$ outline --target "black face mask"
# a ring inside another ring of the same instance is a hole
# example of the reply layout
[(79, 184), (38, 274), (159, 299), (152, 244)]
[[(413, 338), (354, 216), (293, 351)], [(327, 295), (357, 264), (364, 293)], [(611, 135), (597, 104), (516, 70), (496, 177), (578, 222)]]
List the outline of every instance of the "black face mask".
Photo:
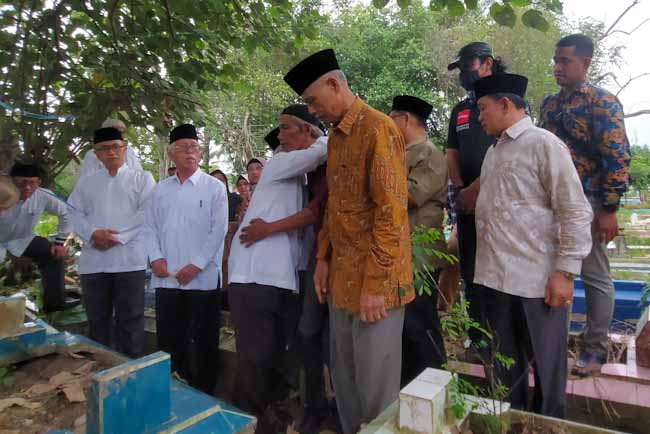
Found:
[(469, 71), (465, 71), (461, 70), (459, 77), (459, 83), (463, 88), (468, 91), (473, 91), (474, 83), (480, 79), (479, 73), (477, 70)]

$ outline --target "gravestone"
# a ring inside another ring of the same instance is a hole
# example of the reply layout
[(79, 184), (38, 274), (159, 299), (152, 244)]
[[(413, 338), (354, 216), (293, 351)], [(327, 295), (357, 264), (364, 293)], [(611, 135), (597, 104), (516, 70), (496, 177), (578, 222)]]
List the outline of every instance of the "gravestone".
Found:
[(638, 366), (646, 368), (650, 368), (650, 323), (649, 319), (650, 313), (650, 306), (646, 307), (637, 324), (636, 336), (635, 340), (636, 348), (636, 361)]

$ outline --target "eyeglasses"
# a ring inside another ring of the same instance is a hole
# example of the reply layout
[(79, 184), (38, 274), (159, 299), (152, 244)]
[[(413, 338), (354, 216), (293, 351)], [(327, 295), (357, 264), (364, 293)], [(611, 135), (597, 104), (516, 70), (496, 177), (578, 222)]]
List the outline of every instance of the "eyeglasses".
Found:
[(174, 149), (184, 151), (182, 152), (189, 153), (195, 153), (199, 151), (199, 146), (197, 145), (176, 145), (175, 144)]
[(40, 180), (38, 179), (31, 179), (18, 177), (14, 177), (14, 181), (17, 187), (21, 188), (26, 187), (30, 187), (37, 188), (40, 184)]
[(123, 145), (118, 144), (114, 144), (112, 145), (103, 146), (97, 147), (95, 148), (95, 152), (104, 153), (108, 153), (112, 151), (117, 152), (121, 149), (126, 147), (126, 145), (122, 144)]

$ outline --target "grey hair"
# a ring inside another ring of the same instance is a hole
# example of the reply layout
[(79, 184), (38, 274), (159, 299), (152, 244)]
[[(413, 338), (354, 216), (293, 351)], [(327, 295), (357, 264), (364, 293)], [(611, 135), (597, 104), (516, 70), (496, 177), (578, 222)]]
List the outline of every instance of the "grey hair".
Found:
[(126, 129), (126, 125), (122, 121), (118, 119), (108, 118), (102, 123), (101, 127), (104, 128), (108, 128), (108, 127), (125, 130)]
[(317, 139), (323, 136), (324, 134), (322, 130), (316, 126), (312, 124), (308, 123), (305, 123), (312, 138)]
[(318, 127), (295, 116), (290, 115), (295, 123), (301, 131), (305, 131), (305, 128), (309, 134), (312, 138), (316, 139), (324, 135), (323, 131)]
[(347, 84), (348, 83), (347, 78), (345, 74), (342, 70), (333, 70), (332, 73), (338, 80), (345, 84)]

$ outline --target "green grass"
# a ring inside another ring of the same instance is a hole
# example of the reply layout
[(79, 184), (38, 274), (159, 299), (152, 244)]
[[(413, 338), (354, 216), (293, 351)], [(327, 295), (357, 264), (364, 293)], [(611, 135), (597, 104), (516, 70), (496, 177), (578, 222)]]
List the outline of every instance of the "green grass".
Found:
[(621, 280), (630, 280), (645, 281), (649, 275), (644, 272), (639, 272), (623, 270), (612, 270), (612, 275), (614, 279)]
[(38, 224), (34, 228), (34, 232), (38, 235), (47, 238), (49, 235), (58, 233), (58, 217), (45, 212), (40, 216)]

